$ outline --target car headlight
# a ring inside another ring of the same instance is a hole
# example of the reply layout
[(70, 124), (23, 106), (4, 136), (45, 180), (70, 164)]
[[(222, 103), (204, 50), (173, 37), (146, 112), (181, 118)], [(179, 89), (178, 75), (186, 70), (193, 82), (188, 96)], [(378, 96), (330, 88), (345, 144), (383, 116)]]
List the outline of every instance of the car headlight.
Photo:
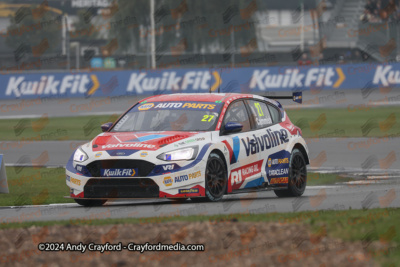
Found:
[(80, 148), (78, 148), (75, 152), (73, 159), (74, 161), (79, 162), (83, 162), (87, 160), (88, 158), (87, 154)]
[(158, 159), (166, 161), (171, 161), (188, 160), (192, 160), (196, 158), (198, 150), (198, 146), (192, 146), (194, 147), (189, 147), (181, 149), (171, 151), (163, 153), (157, 156)]

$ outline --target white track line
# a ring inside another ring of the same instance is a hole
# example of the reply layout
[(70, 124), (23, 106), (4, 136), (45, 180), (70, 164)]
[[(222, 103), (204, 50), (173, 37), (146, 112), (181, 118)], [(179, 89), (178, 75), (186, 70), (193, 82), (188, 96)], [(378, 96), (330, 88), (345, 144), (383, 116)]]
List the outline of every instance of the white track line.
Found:
[(32, 205), (14, 206), (1, 206), (0, 209), (9, 208), (13, 209), (28, 208), (38, 208), (47, 207), (64, 206), (75, 206), (79, 204), (73, 203), (56, 203), (58, 204), (54, 204), (38, 205)]

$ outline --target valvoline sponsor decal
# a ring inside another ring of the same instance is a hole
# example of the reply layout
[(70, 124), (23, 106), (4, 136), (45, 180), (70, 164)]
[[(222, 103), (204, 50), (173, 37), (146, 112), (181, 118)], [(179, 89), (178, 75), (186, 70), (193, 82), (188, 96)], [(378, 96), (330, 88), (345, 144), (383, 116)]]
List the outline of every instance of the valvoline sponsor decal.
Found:
[(250, 177), (254, 176), (258, 174), (261, 176), (261, 169), (263, 160), (261, 160), (254, 163), (249, 164), (232, 170), (228, 181), (228, 190), (229, 192), (233, 190), (239, 189), (246, 179)]
[(111, 168), (109, 169), (101, 169), (101, 176), (104, 177), (133, 177), (137, 176), (137, 169), (123, 169), (115, 168)]
[[(106, 133), (108, 134), (96, 137), (93, 142), (93, 151), (110, 151), (108, 150), (116, 151), (120, 150), (122, 152), (123, 150), (127, 156), (129, 154), (127, 150), (145, 150), (154, 151), (160, 148), (160, 145), (172, 143), (179, 141), (183, 139), (188, 138), (197, 134), (196, 132), (187, 133), (185, 132), (169, 131), (165, 131), (158, 134), (153, 133), (128, 133), (124, 132)], [(147, 152), (143, 151), (139, 154), (143, 157), (147, 156)]]
[(158, 146), (151, 144), (140, 143), (136, 142), (137, 143), (125, 143), (109, 144), (101, 146), (101, 150), (120, 149), (143, 149), (154, 150), (158, 149)]
[(290, 152), (286, 151), (287, 150), (283, 150), (276, 153), (270, 155), (267, 160), (265, 168), (266, 168), (266, 172), (268, 180), (269, 180), (270, 184), (286, 184), (288, 180), (289, 174)]
[(281, 145), (281, 144), (289, 142), (288, 135), (288, 133), (286, 129), (282, 129), (278, 131), (272, 131), (268, 128), (267, 133), (261, 136), (257, 136), (253, 134), (253, 138), (245, 137), (247, 138), (242, 138), (241, 140), (245, 148), (246, 154), (248, 156), (251, 154), (255, 154), (268, 149)]

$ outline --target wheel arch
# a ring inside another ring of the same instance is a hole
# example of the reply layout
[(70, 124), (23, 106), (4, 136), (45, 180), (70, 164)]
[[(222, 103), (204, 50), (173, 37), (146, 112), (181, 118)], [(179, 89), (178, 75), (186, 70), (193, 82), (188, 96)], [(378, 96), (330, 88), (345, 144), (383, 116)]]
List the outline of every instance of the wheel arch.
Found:
[(293, 148), (293, 150), (295, 149), (299, 149), (303, 156), (305, 160), (307, 165), (309, 165), (310, 164), (308, 155), (306, 151), (306, 150), (302, 144), (298, 143), (296, 143)]

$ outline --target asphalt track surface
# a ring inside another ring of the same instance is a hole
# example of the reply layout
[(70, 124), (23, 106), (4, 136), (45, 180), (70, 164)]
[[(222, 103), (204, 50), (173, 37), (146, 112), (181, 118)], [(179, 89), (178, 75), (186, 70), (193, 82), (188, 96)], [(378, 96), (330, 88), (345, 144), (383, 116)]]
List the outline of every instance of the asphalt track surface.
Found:
[[(102, 207), (83, 208), (77, 204), (58, 204), (38, 206), (8, 207), (0, 207), (0, 223), (32, 221), (63, 220), (68, 220), (72, 223), (79, 222), (89, 223), (94, 219), (119, 218), (140, 218), (144, 222), (159, 222), (165, 218), (177, 216), (227, 214), (242, 213), (238, 216), (246, 216), (250, 213), (295, 212), (308, 210), (315, 211), (331, 209), (337, 210), (385, 207), (400, 207), (400, 186), (399, 156), (396, 156), (399, 139), (386, 139), (352, 138), (346, 139), (326, 138), (306, 140), (310, 149), (311, 169), (318, 172), (326, 172), (349, 173), (360, 178), (358, 181), (326, 186), (311, 186), (307, 188), (304, 195), (299, 198), (292, 198), (278, 199), (272, 191), (266, 191), (231, 195), (227, 196), (220, 203), (193, 203), (189, 200), (182, 204), (162, 199), (146, 199), (123, 201), (113, 201)], [(39, 151), (45, 149), (48, 153), (46, 165), (64, 165), (73, 149), (79, 142), (43, 142), (30, 144), (19, 148), (14, 148), (5, 152), (6, 163), (17, 162), (21, 166), (21, 153), (29, 154), (24, 159), (28, 165), (27, 158), (36, 162), (38, 157), (45, 158)]]
[(156, 200), (152, 199), (144, 200), (136, 200), (106, 203), (103, 207), (83, 207), (76, 204), (58, 204), (37, 206), (5, 207), (0, 208), (0, 223), (20, 222), (31, 221), (69, 220), (71, 224), (78, 223), (89, 223), (94, 219), (123, 218), (141, 218), (140, 221), (144, 223), (154, 223), (161, 222), (166, 218), (178, 216), (201, 215), (233, 214), (240, 213), (232, 218), (261, 213), (284, 212), (315, 211), (314, 216), (318, 216), (320, 210), (329, 210), (366, 209), (384, 207), (400, 207), (398, 178), (393, 178), (381, 183), (369, 183), (362, 185), (348, 185), (322, 186), (308, 187), (302, 197), (296, 198), (277, 198), (272, 191), (266, 191), (254, 193), (237, 194), (225, 196), (221, 202), (215, 203), (194, 203), (189, 200), (183, 203), (178, 203), (168, 200)]
[[(306, 139), (309, 149), (310, 167), (316, 170), (324, 170), (332, 172), (366, 172), (370, 173), (381, 172), (397, 172), (400, 168), (400, 156), (398, 150), (400, 142), (400, 138), (315, 138), (311, 139)], [(76, 148), (86, 142), (82, 141), (44, 141), (28, 143), (24, 143), (8, 141), (0, 141), (0, 149), (4, 155), (4, 160), (7, 166), (51, 166), (53, 167), (64, 166)]]
[[(147, 96), (130, 96), (122, 95), (120, 96), (98, 98), (71, 98), (67, 99), (47, 98), (27, 100), (16, 99), (12, 100), (0, 100), (0, 119), (15, 118), (34, 118), (43, 116), (44, 113), (49, 117), (63, 117), (106, 114), (121, 114), (139, 100)], [(392, 89), (371, 89), (349, 90), (335, 91), (337, 90), (326, 90), (320, 91), (315, 89), (303, 92), (303, 105), (295, 103), (290, 100), (282, 100), (281, 103), (286, 108), (319, 108), (324, 107), (339, 108), (348, 108), (353, 109), (359, 107), (368, 107), (384, 105), (386, 106), (395, 105), (400, 105), (400, 91)], [(290, 92), (283, 92), (278, 95), (290, 95)], [(277, 93), (271, 93), (271, 95), (277, 95)], [(268, 95), (267, 91), (264, 95)]]
[[(399, 207), (400, 157), (398, 153), (400, 138), (348, 138), (344, 139), (332, 138), (306, 139), (310, 152), (311, 170), (319, 172), (348, 173), (359, 175), (364, 179), (354, 183), (345, 183), (328, 186), (318, 186), (308, 187), (304, 195), (299, 198), (278, 199), (273, 192), (269, 191), (225, 196), (220, 203), (193, 203), (189, 200), (181, 204), (175, 203), (169, 200), (160, 200), (148, 199), (144, 200), (114, 201), (102, 207), (88, 208), (73, 204), (57, 204), (38, 206), (8, 207), (0, 207), (0, 222), (12, 222), (62, 220), (90, 223), (91, 219), (120, 218), (143, 218), (143, 222), (154, 222), (161, 221), (163, 217), (195, 215), (208, 215), (240, 213), (244, 215), (252, 213), (291, 212), (310, 210), (316, 211), (330, 209), (337, 210), (386, 207)], [(39, 104), (26, 105), (22, 100), (14, 100), (0, 101), (0, 119), (13, 118), (41, 117), (45, 112), (50, 117), (77, 116), (99, 114), (120, 114), (140, 98), (122, 96), (112, 99), (74, 99), (62, 100), (56, 99), (43, 101)], [(0, 141), (0, 150), (4, 157), (6, 165), (31, 166), (39, 165), (52, 166), (64, 166), (72, 153), (84, 141), (50, 141), (25, 143), (6, 141)], [(312, 91), (304, 93), (304, 108), (329, 107), (342, 107), (353, 108), (358, 105), (370, 106), (379, 105), (400, 105), (400, 92), (375, 90), (333, 91)], [(298, 107), (290, 101), (281, 101), (286, 108)], [(149, 217), (155, 217), (154, 221), (145, 219)]]

